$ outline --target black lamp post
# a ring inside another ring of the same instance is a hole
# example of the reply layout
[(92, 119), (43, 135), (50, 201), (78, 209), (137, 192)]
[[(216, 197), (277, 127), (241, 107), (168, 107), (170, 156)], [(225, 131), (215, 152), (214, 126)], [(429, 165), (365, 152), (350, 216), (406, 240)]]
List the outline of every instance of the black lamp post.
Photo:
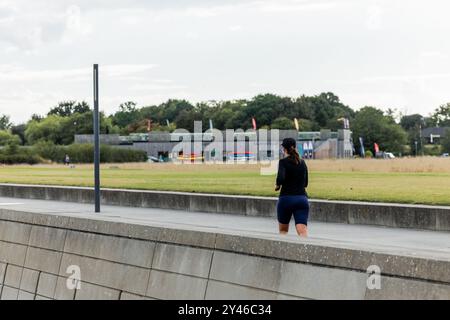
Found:
[(100, 212), (100, 162), (99, 129), (99, 112), (98, 89), (98, 64), (94, 64), (93, 68), (94, 100), (94, 117), (93, 115), (94, 123), (94, 181), (95, 187), (94, 185), (95, 199), (95, 211), (96, 213)]

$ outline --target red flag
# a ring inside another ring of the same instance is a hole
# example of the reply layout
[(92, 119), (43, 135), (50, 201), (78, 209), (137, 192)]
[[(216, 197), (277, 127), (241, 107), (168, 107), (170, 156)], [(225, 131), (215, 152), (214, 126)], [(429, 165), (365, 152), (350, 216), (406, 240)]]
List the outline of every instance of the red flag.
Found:
[(255, 118), (252, 118), (252, 123), (254, 131), (255, 130), (257, 130), (257, 127)]
[(376, 153), (380, 152), (379, 151), (379, 147), (377, 143), (374, 143), (375, 154)]

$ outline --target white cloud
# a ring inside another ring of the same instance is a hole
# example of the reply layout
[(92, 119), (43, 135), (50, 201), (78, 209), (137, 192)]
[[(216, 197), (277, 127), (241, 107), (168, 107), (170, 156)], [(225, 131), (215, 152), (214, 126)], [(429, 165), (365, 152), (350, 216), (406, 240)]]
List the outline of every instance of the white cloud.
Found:
[(332, 9), (338, 6), (343, 4), (344, 1), (319, 1), (301, 0), (293, 1), (266, 1), (256, 2), (257, 8), (263, 12), (277, 12), (279, 13), (284, 12), (307, 11), (319, 11)]
[(381, 6), (377, 4), (372, 4), (374, 5), (369, 6), (367, 10), (367, 18), (366, 25), (369, 30), (379, 30), (382, 26), (382, 17), (383, 11)]
[(232, 25), (234, 26), (230, 26), (229, 29), (231, 32), (236, 32), (241, 30), (242, 28), (242, 26), (240, 25)]
[(92, 27), (88, 21), (83, 18), (80, 7), (72, 5), (67, 8), (65, 15), (65, 32), (62, 38), (62, 42), (69, 43), (76, 40), (78, 37), (83, 36), (89, 35), (92, 31)]
[[(92, 68), (85, 67), (81, 68), (63, 69), (29, 70), (15, 65), (0, 65), (0, 81), (8, 82), (15, 81), (19, 82), (32, 81), (49, 81), (53, 80), (73, 82), (76, 81), (84, 81), (89, 80), (92, 75)], [(156, 67), (156, 65), (152, 64), (132, 65), (134, 64), (123, 64), (121, 65), (111, 65), (99, 66), (100, 74), (102, 77), (121, 78), (121, 79), (131, 77)]]
[(137, 84), (130, 87), (130, 90), (137, 91), (158, 91), (173, 90), (188, 89), (188, 86), (184, 85), (170, 84), (164, 84), (151, 81), (153, 83), (147, 83)]
[(399, 104), (411, 111), (432, 110), (438, 105), (450, 100), (448, 85), (450, 70), (450, 43), (446, 40), (450, 29), (450, 20), (446, 18), (450, 3), (446, 0), (427, 2), (416, 0), (185, 0), (162, 1), (150, 0), (0, 0), (0, 109), (0, 113), (9, 113), (15, 121), (26, 120), (33, 112), (44, 113), (61, 99), (85, 99), (90, 102), (92, 95), (92, 63), (100, 63), (102, 109), (111, 111), (124, 100), (134, 100), (143, 105), (161, 102), (169, 98), (184, 98), (196, 101), (241, 98), (264, 92), (283, 94), (317, 94), (323, 91), (333, 91), (345, 102), (356, 108), (366, 104), (391, 107)]

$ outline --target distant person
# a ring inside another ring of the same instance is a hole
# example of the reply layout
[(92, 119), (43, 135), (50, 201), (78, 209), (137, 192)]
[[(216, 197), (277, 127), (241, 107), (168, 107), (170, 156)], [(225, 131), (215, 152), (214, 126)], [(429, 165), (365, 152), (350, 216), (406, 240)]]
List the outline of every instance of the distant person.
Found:
[(70, 158), (68, 154), (66, 154), (64, 160), (64, 164), (66, 165), (70, 165)]
[(296, 148), (296, 141), (292, 138), (285, 138), (281, 144), (285, 157), (279, 161), (278, 173), (277, 175), (275, 192), (281, 189), (277, 206), (277, 214), (279, 225), (279, 230), (280, 234), (287, 234), (289, 229), (289, 223), (293, 214), (298, 235), (303, 237), (307, 237), (307, 225), (309, 214), (309, 203), (306, 190), (308, 183), (308, 170), (305, 161), (300, 156)]

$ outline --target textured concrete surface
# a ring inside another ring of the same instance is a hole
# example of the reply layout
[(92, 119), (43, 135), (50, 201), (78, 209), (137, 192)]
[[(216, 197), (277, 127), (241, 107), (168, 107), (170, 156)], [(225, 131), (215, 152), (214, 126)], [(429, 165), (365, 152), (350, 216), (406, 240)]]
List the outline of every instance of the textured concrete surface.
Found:
[[(86, 204), (76, 204), (68, 202), (32, 200), (8, 198), (0, 198), (0, 209), (42, 213), (50, 214), (56, 216), (103, 219), (109, 221), (164, 227), (188, 229), (197, 229), (211, 232), (220, 231), (240, 235), (274, 239), (288, 239), (301, 241), (296, 235), (291, 221), (291, 233), (285, 237), (279, 236), (277, 232), (277, 223), (274, 218), (238, 216), (223, 214), (211, 214), (199, 212), (186, 212), (177, 210), (110, 206), (103, 206), (101, 214), (94, 214), (92, 205)], [(450, 233), (421, 230), (414, 230), (343, 224), (333, 223), (311, 222), (309, 228), (310, 236), (308, 242), (320, 244), (329, 244), (356, 249), (376, 251), (388, 253), (410, 254), (416, 256), (450, 258)], [(61, 243), (64, 237), (64, 231), (52, 231), (54, 235), (49, 235), (48, 227), (41, 235), (43, 248), (49, 249), (49, 242), (53, 248)], [(21, 228), (21, 232), (9, 232), (15, 242), (22, 244), (27, 242), (28, 233), (32, 234), (30, 225), (20, 225), (13, 228), (9, 227), (4, 229), (13, 230)], [(108, 245), (103, 240), (103, 244), (95, 242), (98, 247), (88, 247), (94, 252), (82, 254), (94, 256), (101, 254), (133, 254), (128, 249), (121, 252), (113, 253), (109, 250), (101, 250), (102, 246)], [(180, 243), (195, 246), (200, 245), (194, 240), (196, 235), (192, 235), (189, 244), (186, 239), (181, 239)], [(76, 248), (77, 242), (69, 241), (67, 250), (77, 252)], [(0, 232), (2, 225), (7, 225), (8, 221), (0, 221)], [(169, 228), (165, 234), (171, 239), (170, 230)], [(76, 237), (82, 246), (82, 238)], [(7, 234), (0, 233), (0, 239)], [(122, 248), (127, 249), (126, 244), (122, 244)], [(87, 221), (87, 227), (93, 224)], [(74, 237), (69, 231), (68, 237)], [(197, 237), (205, 236), (198, 233)], [(130, 259), (129, 255), (123, 259)], [(149, 259), (148, 254), (144, 259)], [(39, 227), (33, 226), (35, 230)]]
[[(311, 220), (316, 221), (351, 224), (374, 225), (391, 227), (441, 231), (450, 231), (450, 207), (438, 206), (412, 205), (339, 201), (311, 200)], [(222, 213), (248, 216), (275, 217), (276, 198), (264, 197), (237, 196), (174, 192), (108, 189), (102, 189), (101, 198), (102, 203), (109, 205), (180, 210), (194, 212)], [(81, 203), (93, 203), (93, 192), (90, 188), (50, 186), (37, 186), (10, 184), (0, 184), (0, 197), (67, 201)]]
[[(257, 217), (157, 209), (104, 206), (101, 214), (94, 214), (92, 205), (67, 202), (0, 198), (0, 299), (271, 299), (450, 299), (450, 233), (442, 232), (317, 222), (310, 223), (310, 239), (300, 239), (294, 234), (278, 236), (276, 219), (268, 217)], [(382, 270), (382, 288), (376, 291), (367, 288), (367, 267), (376, 264)], [(81, 271), (81, 288), (76, 290), (67, 288), (69, 266), (79, 266)]]

